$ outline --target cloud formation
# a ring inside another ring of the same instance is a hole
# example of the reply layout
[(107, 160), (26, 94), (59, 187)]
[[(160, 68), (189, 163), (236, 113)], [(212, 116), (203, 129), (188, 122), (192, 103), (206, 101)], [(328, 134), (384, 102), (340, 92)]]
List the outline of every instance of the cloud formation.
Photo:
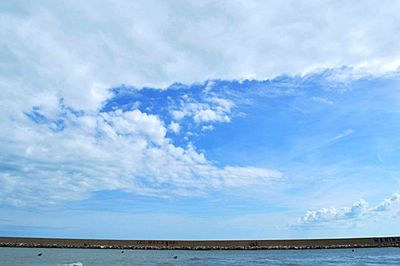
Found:
[(377, 215), (381, 212), (386, 212), (391, 210), (394, 206), (396, 204), (400, 203), (400, 193), (395, 193), (389, 198), (385, 199), (375, 207), (369, 207), (369, 204), (363, 199), (356, 201), (351, 207), (347, 207), (337, 208), (333, 207), (307, 211), (304, 216), (300, 217), (297, 221), (296, 226), (308, 226), (329, 225), (333, 224), (337, 222), (343, 222), (347, 225), (353, 221), (361, 220), (365, 218), (369, 218)]
[(202, 196), (212, 191), (256, 185), (267, 185), (283, 175), (278, 171), (261, 168), (232, 166), (218, 167), (206, 159), (205, 154), (198, 152), (190, 143), (185, 147), (175, 146), (166, 135), (167, 131), (163, 121), (154, 115), (145, 113), (137, 109), (126, 111), (119, 110), (86, 114), (69, 108), (60, 101), (56, 114), (53, 118), (45, 116), (40, 107), (35, 107), (19, 119), (3, 124), (0, 136), (2, 151), (0, 167), (0, 204), (19, 206), (33, 204), (42, 205), (53, 204), (65, 201), (87, 199), (93, 192), (107, 190), (119, 190), (141, 195), (164, 197), (184, 196), (190, 197)]
[(195, 100), (188, 97), (183, 97), (181, 103), (181, 107), (177, 110), (173, 110), (172, 112), (174, 119), (179, 120), (183, 119), (185, 117), (190, 117), (198, 124), (220, 122), (230, 122), (231, 120), (230, 116), (231, 110), (234, 105), (231, 101), (226, 99), (220, 98), (208, 98), (204, 99), (204, 102), (200, 103)]
[[(298, 227), (316, 229), (307, 231), (307, 237), (327, 237), (325, 227), (337, 228), (360, 223), (369, 224), (363, 228), (329, 231), (332, 237), (391, 233), (397, 230), (400, 211), (399, 192), (373, 205), (361, 199), (342, 208), (338, 203), (359, 193), (368, 198), (398, 186), (399, 137), (399, 120), (400, 48), (396, 36), (400, 35), (400, 2), (371, 0), (354, 3), (347, 1), (276, 1), (252, 0), (212, 1), (150, 0), (146, 1), (108, 0), (31, 1), (15, 0), (0, 2), (0, 205), (7, 224), (28, 225), (32, 222), (50, 228), (57, 220), (64, 234), (78, 235), (97, 230), (95, 237), (104, 237), (108, 222), (125, 226), (126, 230), (117, 230), (113, 237), (164, 236), (200, 237), (191, 228), (201, 228), (201, 235), (215, 237), (215, 232), (225, 232), (222, 237), (249, 237), (249, 227), (256, 237), (304, 237), (302, 231), (278, 225), (296, 219), (288, 209), (297, 209), (303, 215), (295, 222)], [(334, 207), (315, 209), (309, 198), (327, 200)], [(175, 219), (164, 219), (156, 213), (177, 214)], [(108, 215), (93, 215), (99, 208), (110, 210)], [(82, 208), (79, 212), (64, 208), (65, 205)], [(150, 223), (155, 231), (139, 230)], [(125, 213), (152, 212), (148, 215), (126, 215)], [(203, 226), (194, 220), (200, 216), (206, 221)], [(29, 233), (43, 235), (32, 227)], [(132, 227), (132, 218), (140, 226)], [(99, 228), (92, 225), (101, 220)]]
[[(0, 11), (1, 79), (2, 91), (11, 96), (19, 96), (24, 100), (50, 109), (59, 97), (63, 97), (68, 105), (76, 109), (95, 110), (108, 96), (107, 88), (121, 84), (134, 84), (138, 87), (148, 86), (165, 87), (175, 82), (190, 83), (211, 79), (242, 79), (246, 78), (265, 79), (284, 74), (305, 74), (319, 69), (344, 67), (355, 68), (357, 73), (383, 73), (397, 69), (400, 64), (400, 50), (394, 36), (399, 35), (399, 17), (395, 11), (399, 9), (400, 3), (393, 1), (383, 4), (378, 1), (363, 2), (355, 5), (347, 1), (288, 1), (204, 1), (200, 2), (148, 1), (144, 4), (127, 1), (70, 1), (56, 4), (52, 1), (28, 4), (24, 1), (15, 1), (2, 4)], [(226, 118), (204, 109), (196, 118), (200, 121)]]

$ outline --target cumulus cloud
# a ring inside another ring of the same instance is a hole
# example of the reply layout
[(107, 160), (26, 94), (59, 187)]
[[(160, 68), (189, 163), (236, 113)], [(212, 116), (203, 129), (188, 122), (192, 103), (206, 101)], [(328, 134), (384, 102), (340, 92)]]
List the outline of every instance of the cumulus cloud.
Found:
[[(87, 199), (94, 191), (113, 190), (121, 190), (136, 194), (160, 197), (189, 196), (200, 196), (212, 191), (256, 185), (267, 185), (273, 180), (282, 176), (279, 171), (259, 168), (229, 166), (220, 168), (208, 160), (191, 145), (184, 147), (175, 146), (166, 136), (167, 129), (158, 117), (136, 110), (124, 112), (120, 110), (87, 114), (69, 109), (61, 104), (54, 120), (44, 117), (40, 108), (35, 108), (29, 113), (21, 117), (20, 121), (8, 121), (3, 127), (0, 136), (2, 150), (0, 168), (0, 203), (13, 205), (42, 204), (54, 204), (64, 201)], [(55, 128), (54, 123), (61, 126)], [(40, 114), (40, 118), (33, 119)]]
[(400, 193), (395, 193), (389, 198), (385, 199), (375, 207), (369, 207), (369, 204), (363, 199), (358, 200), (350, 207), (334, 208), (336, 207), (324, 208), (317, 210), (311, 210), (306, 212), (305, 215), (297, 219), (296, 226), (304, 226), (330, 224), (340, 222), (348, 222), (352, 221), (361, 220), (365, 218), (370, 218), (371, 216), (375, 216), (380, 212), (390, 211), (393, 205), (400, 202)]
[(177, 120), (181, 120), (182, 118), (187, 117), (191, 118), (197, 124), (209, 123), (222, 122), (226, 123), (231, 121), (230, 115), (234, 106), (233, 102), (227, 99), (219, 98), (216, 97), (208, 98), (206, 93), (204, 98), (200, 101), (196, 99), (188, 97), (182, 97), (180, 107), (175, 107), (176, 109), (171, 111), (172, 117)]
[(307, 211), (305, 215), (299, 219), (298, 218), (298, 223), (303, 224), (308, 224), (328, 222), (339, 220), (350, 219), (357, 218), (364, 214), (368, 207), (368, 203), (365, 200), (361, 199), (356, 202), (350, 207), (345, 207), (337, 209), (333, 207), (329, 208), (323, 208), (319, 210), (313, 211)]
[(214, 127), (213, 125), (206, 125), (202, 126), (201, 130), (204, 131), (211, 131), (215, 128)]
[(180, 131), (180, 125), (177, 123), (172, 121), (169, 125), (169, 128), (172, 132), (177, 133)]
[(172, 113), (172, 117), (176, 120), (180, 120), (185, 117), (185, 113), (182, 111), (175, 110), (170, 113)]
[(378, 205), (370, 210), (380, 212), (389, 211), (392, 206), (392, 205), (400, 202), (400, 193), (394, 193), (392, 196), (392, 197), (385, 199)]

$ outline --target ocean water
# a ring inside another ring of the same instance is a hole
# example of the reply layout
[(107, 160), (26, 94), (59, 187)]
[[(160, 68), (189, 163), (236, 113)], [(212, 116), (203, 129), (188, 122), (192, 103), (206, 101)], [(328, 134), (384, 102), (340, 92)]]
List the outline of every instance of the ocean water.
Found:
[[(166, 250), (123, 250), (116, 250), (94, 249), (54, 249), (32, 248), (0, 248), (0, 266), (25, 265), (48, 265), (83, 266), (94, 265), (98, 266), (105, 265), (204, 265), (400, 265), (400, 248), (378, 248), (348, 249), (314, 250), (306, 250), (240, 251), (190, 251), (180, 250), (176, 251)], [(38, 256), (39, 252), (43, 255)]]

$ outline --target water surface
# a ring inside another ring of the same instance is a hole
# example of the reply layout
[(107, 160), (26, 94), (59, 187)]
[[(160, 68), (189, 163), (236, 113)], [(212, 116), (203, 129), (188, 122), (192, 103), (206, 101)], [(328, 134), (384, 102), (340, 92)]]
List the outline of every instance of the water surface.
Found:
[[(102, 266), (103, 265), (164, 265), (400, 265), (400, 248), (376, 248), (348, 249), (312, 250), (292, 250), (224, 251), (149, 250), (123, 250), (125, 251), (117, 250), (93, 249), (56, 249), (34, 248), (0, 248), (0, 265), (5, 265), (9, 266), (16, 265), (75, 265), (79, 266), (96, 265)], [(43, 255), (38, 256), (39, 252)]]

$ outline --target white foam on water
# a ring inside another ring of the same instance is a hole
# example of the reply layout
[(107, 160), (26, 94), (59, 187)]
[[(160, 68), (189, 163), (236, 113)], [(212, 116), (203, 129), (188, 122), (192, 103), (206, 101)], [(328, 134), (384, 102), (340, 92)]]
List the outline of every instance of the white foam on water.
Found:
[(62, 264), (62, 266), (83, 266), (83, 263), (79, 262), (72, 262), (74, 263)]

